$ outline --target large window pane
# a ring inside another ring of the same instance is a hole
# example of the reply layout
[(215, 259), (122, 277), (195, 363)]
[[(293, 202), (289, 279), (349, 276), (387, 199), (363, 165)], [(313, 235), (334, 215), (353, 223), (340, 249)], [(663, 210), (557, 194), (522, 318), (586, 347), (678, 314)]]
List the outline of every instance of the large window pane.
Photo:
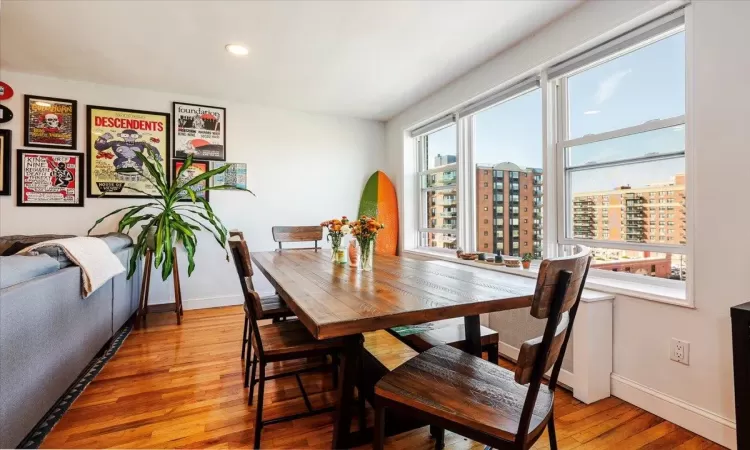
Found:
[(685, 138), (684, 125), (677, 126), (659, 129), (647, 132), (629, 135), (619, 138), (600, 141), (573, 147), (567, 149), (567, 166), (571, 167), (615, 162), (633, 159), (678, 153), (685, 153)]
[(542, 163), (542, 108), (541, 91), (537, 89), (474, 115), (474, 145), (476, 205), (476, 251), (521, 256), (528, 252), (539, 258), (542, 254), (542, 207), (543, 201), (542, 182), (543, 178)]
[(455, 163), (457, 154), (456, 145), (456, 125), (454, 124), (424, 136), (425, 142), (424, 157), (422, 170), (427, 170), (436, 168)]
[(685, 167), (684, 157), (670, 159), (569, 172), (570, 193), (569, 214), (570, 221), (569, 236), (574, 238), (646, 243), (680, 245), (686, 243), (686, 224)]
[(457, 235), (449, 233), (427, 232), (420, 233), (421, 247), (427, 247), (445, 249), (457, 249)]
[(685, 114), (685, 32), (680, 32), (671, 36), (575, 75), (568, 78), (568, 97), (569, 139), (637, 125), (653, 120), (679, 116)]
[(457, 195), (457, 191), (454, 187), (453, 189), (446, 189), (431, 191), (427, 191), (425, 194), (427, 212), (426, 217), (427, 223), (422, 225), (425, 228), (440, 229), (457, 229), (458, 208)]
[(606, 270), (615, 272), (628, 273), (668, 279), (686, 281), (687, 257), (681, 254), (611, 249), (601, 248), (592, 248), (593, 259), (591, 265), (592, 269)]

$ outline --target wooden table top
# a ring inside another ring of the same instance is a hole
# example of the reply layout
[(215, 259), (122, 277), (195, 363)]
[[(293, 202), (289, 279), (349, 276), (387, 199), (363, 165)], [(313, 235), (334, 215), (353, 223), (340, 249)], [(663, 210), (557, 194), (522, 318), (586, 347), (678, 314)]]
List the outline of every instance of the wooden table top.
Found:
[(468, 316), (529, 306), (537, 282), (533, 279), (417, 257), (374, 256), (373, 271), (364, 272), (345, 266), (330, 263), (330, 251), (296, 250), (252, 253), (252, 260), (285, 300), (290, 308), (316, 338), (322, 339), (356, 334), (403, 325), (416, 324), (449, 318)]

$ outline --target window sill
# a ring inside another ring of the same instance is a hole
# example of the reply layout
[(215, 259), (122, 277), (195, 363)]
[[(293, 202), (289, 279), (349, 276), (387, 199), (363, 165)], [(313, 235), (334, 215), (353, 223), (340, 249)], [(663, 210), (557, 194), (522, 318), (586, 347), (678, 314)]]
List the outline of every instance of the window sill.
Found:
[[(675, 286), (658, 285), (634, 281), (615, 279), (604, 276), (596, 276), (589, 272), (584, 293), (582, 300), (587, 302), (610, 299), (613, 295), (596, 295), (600, 293), (624, 295), (630, 297), (673, 305), (691, 309), (695, 308), (687, 302), (685, 283), (675, 282)], [(454, 253), (448, 253), (423, 249), (404, 250), (405, 255), (429, 256), (437, 259), (474, 267), (531, 278), (536, 278), (538, 273), (538, 263), (532, 263), (531, 269), (511, 268), (474, 261), (467, 261), (456, 258)]]

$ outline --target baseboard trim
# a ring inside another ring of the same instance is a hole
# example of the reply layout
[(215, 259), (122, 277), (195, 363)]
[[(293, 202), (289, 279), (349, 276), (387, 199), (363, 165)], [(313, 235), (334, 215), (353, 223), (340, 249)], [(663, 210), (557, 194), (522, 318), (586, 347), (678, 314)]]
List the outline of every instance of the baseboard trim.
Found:
[(617, 397), (651, 413), (656, 415), (728, 448), (737, 449), (736, 434), (736, 424), (730, 420), (692, 404), (646, 386), (617, 374), (611, 374), (612, 395)]
[(228, 296), (183, 300), (183, 308), (186, 310), (201, 309), (221, 307), (226, 306), (241, 305), (245, 302), (242, 296), (236, 295), (238, 296)]
[[(573, 392), (575, 384), (575, 377), (573, 373), (561, 368), (558, 378), (558, 383)], [(499, 353), (505, 357), (515, 362), (517, 361), (520, 349), (503, 342), (499, 342)]]

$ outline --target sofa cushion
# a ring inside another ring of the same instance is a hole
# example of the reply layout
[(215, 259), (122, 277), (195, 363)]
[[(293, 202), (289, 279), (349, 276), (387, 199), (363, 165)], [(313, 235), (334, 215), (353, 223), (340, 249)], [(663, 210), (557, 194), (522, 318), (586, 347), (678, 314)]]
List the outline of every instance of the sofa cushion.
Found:
[(0, 289), (27, 281), (36, 277), (60, 270), (60, 265), (58, 261), (46, 254), (39, 255), (22, 255), (0, 256)]
[(45, 235), (13, 235), (0, 237), (0, 254), (5, 255), (6, 250), (18, 243), (19, 246), (24, 244), (23, 248), (30, 246), (37, 243), (53, 239), (70, 238), (76, 236), (72, 235), (63, 235), (47, 234)]
[(131, 237), (126, 234), (114, 232), (106, 234), (93, 236), (99, 238), (103, 240), (114, 254), (121, 250), (132, 245), (133, 241)]

